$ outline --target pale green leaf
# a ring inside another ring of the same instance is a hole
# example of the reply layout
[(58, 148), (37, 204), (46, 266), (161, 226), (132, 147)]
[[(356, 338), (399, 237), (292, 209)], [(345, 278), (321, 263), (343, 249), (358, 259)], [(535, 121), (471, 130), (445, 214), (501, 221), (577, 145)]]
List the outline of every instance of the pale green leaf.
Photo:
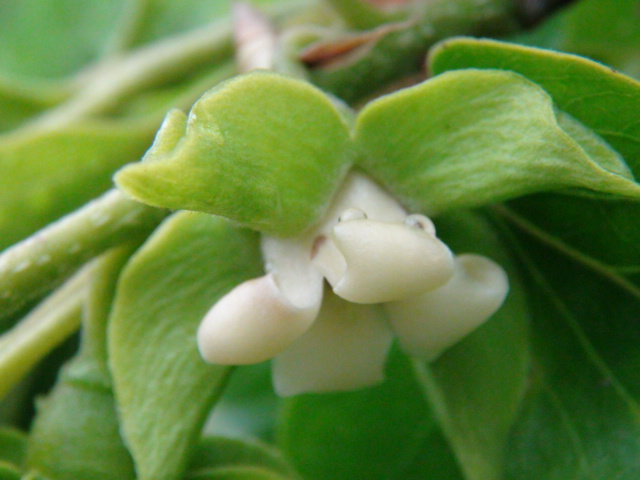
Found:
[(86, 122), (82, 124), (54, 129), (24, 129), (16, 133), (0, 137), (0, 174), (11, 181), (4, 182), (0, 194), (0, 250), (21, 239), (59, 217), (75, 209), (108, 189), (112, 184), (110, 176), (119, 167), (140, 157), (151, 142), (154, 125), (110, 122)]
[(205, 364), (199, 354), (196, 343), (196, 331), (200, 321), (217, 300), (239, 283), (261, 274), (262, 269), (257, 235), (231, 226), (226, 220), (207, 215), (182, 212), (173, 216), (164, 223), (131, 260), (122, 275), (111, 320), (109, 339), (109, 353), (118, 407), (122, 421), (122, 432), (136, 463), (139, 480), (164, 480), (180, 478), (195, 447), (200, 428), (226, 381), (230, 368)]
[(269, 72), (254, 72), (228, 81), (209, 91), (195, 104), (188, 117), (180, 112), (171, 112), (160, 130), (152, 148), (141, 162), (127, 166), (116, 175), (116, 183), (126, 193), (143, 202), (166, 208), (200, 211), (224, 216), (254, 229), (278, 235), (291, 235), (303, 231), (319, 219), (351, 162), (348, 146), (348, 129), (338, 109), (326, 95), (308, 84)]
[(57, 77), (69, 75), (96, 58), (101, 54), (117, 23), (123, 0), (84, 0), (80, 2), (73, 0), (14, 0), (7, 2), (0, 2), (0, 68), (2, 72), (22, 77)]
[[(558, 124), (551, 98), (540, 88), (520, 75), (504, 71), (471, 69), (442, 74), (417, 86), (381, 98), (367, 105), (359, 115), (355, 133), (356, 141), (362, 152), (361, 164), (377, 179), (413, 207), (432, 214), (446, 210), (477, 206), (541, 191), (571, 188), (640, 198), (640, 187), (632, 179), (626, 164), (600, 140), (592, 138), (586, 140), (587, 133), (581, 133), (581, 142), (577, 142)], [(584, 128), (571, 121), (576, 131), (585, 132)]]

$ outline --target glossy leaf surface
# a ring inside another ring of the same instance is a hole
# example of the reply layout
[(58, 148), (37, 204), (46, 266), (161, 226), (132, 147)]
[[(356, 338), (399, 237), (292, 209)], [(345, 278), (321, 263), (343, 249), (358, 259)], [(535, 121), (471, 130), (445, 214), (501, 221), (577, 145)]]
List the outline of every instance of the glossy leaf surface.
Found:
[(393, 478), (408, 480), (430, 478), (463, 479), (455, 459), (419, 389), (408, 361), (399, 351), (394, 350), (388, 366), (386, 382), (376, 387), (345, 393), (300, 395), (286, 400), (280, 421), (279, 444), (307, 480), (348, 480), (359, 478), (386, 480)]
[(503, 306), (483, 325), (430, 364), (415, 363), (421, 385), (458, 459), (467, 480), (502, 479), (508, 436), (517, 414), (526, 388), (529, 365), (528, 311), (518, 274), (496, 232), (481, 216), (460, 212), (442, 218), (437, 224), (439, 236), (458, 254), (469, 252), (484, 255), (499, 263), (508, 273), (510, 286), (509, 294)]
[(256, 234), (234, 228), (225, 220), (202, 214), (178, 213), (168, 219), (132, 259), (125, 269), (119, 285), (109, 333), (109, 355), (124, 437), (135, 461), (138, 478), (159, 480), (180, 478), (191, 455), (204, 420), (226, 381), (230, 368), (205, 364), (197, 351), (196, 330), (204, 315), (215, 302), (239, 283), (259, 275), (262, 267)]
[[(535, 361), (531, 388), (527, 396), (527, 404), (513, 433), (509, 451), (509, 478), (561, 478), (571, 475), (577, 478), (635, 478), (639, 471), (640, 432), (637, 371), (640, 360), (637, 346), (640, 339), (637, 322), (640, 293), (638, 281), (632, 273), (638, 262), (637, 225), (611, 218), (606, 220), (611, 229), (601, 228), (594, 232), (592, 220), (612, 209), (613, 205), (591, 205), (589, 216), (574, 217), (570, 231), (553, 225), (571, 217), (571, 203), (564, 209), (557, 198), (542, 197), (499, 211), (512, 226), (511, 239), (524, 271), (533, 317), (533, 350)], [(549, 218), (527, 219), (530, 213), (543, 207)], [(587, 250), (581, 237), (587, 235), (595, 242)], [(631, 254), (636, 260), (622, 265), (616, 263)], [(553, 201), (556, 210), (545, 209)], [(637, 208), (626, 210), (633, 216)]]

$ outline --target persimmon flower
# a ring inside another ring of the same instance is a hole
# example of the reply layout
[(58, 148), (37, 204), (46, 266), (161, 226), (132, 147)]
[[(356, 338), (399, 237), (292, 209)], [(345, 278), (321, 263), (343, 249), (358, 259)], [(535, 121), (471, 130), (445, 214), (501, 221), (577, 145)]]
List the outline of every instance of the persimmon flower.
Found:
[(264, 276), (242, 283), (217, 302), (205, 316), (198, 331), (198, 345), (203, 358), (210, 363), (236, 365), (257, 363), (273, 358), (273, 381), (277, 393), (284, 396), (308, 392), (347, 390), (375, 384), (383, 379), (385, 359), (395, 333), (404, 349), (411, 355), (432, 360), (488, 319), (502, 305), (508, 290), (507, 276), (501, 267), (485, 257), (469, 254), (454, 256), (447, 246), (437, 238), (433, 222), (423, 215), (409, 215), (395, 199), (362, 174), (350, 173), (322, 221), (305, 234), (294, 238), (261, 237), (266, 272)]

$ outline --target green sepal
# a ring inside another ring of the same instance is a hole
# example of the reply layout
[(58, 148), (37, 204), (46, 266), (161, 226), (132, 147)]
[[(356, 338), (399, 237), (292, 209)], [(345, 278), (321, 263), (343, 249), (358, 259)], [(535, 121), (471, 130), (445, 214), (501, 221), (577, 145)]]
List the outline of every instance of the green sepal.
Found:
[(442, 74), (417, 86), (386, 96), (368, 104), (360, 114), (356, 125), (355, 138), (362, 154), (361, 163), (364, 168), (410, 206), (433, 214), (447, 210), (479, 206), (540, 191), (564, 189), (568, 188), (640, 198), (640, 187), (632, 179), (627, 165), (602, 142), (572, 120), (564, 121), (581, 134), (577, 142), (558, 122), (551, 99), (544, 90), (520, 75), (506, 71), (469, 69)]
[(198, 440), (199, 433), (206, 416), (221, 392), (231, 371), (230, 367), (206, 364), (199, 355), (196, 342), (196, 331), (201, 320), (214, 303), (239, 283), (263, 274), (257, 234), (231, 226), (227, 220), (209, 215), (180, 212), (167, 219), (129, 262), (121, 277), (110, 322), (108, 354), (122, 426), (122, 433), (134, 459), (139, 480), (168, 480), (181, 478)]
[(433, 48), (430, 57), (430, 68), (433, 74), (439, 74), (446, 71), (471, 68), (511, 70), (520, 74), (544, 88), (551, 96), (558, 108), (570, 114), (602, 137), (619, 152), (633, 169), (640, 166), (640, 124), (637, 120), (640, 109), (640, 83), (606, 66), (579, 56), (491, 40), (479, 40), (467, 38), (458, 38), (445, 41)]
[(140, 201), (165, 208), (198, 211), (223, 216), (253, 229), (281, 236), (296, 235), (319, 220), (351, 162), (348, 146), (349, 132), (341, 113), (328, 96), (306, 83), (269, 72), (254, 72), (227, 81), (206, 93), (194, 106), (188, 116), (176, 111), (170, 112), (143, 162), (127, 166), (115, 176), (116, 183), (123, 191)]

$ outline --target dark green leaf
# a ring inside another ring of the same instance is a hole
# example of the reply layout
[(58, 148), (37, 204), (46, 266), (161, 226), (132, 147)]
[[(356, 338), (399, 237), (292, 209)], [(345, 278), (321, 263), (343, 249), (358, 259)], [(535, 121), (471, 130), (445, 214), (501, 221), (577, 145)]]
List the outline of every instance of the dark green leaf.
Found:
[(270, 361), (255, 365), (243, 365), (235, 368), (222, 396), (216, 405), (204, 428), (204, 434), (258, 438), (265, 441), (269, 441), (273, 439), (279, 402), (279, 398), (274, 393), (271, 380), (271, 368)]
[(284, 476), (278, 473), (263, 468), (255, 467), (227, 467), (229, 468), (210, 469), (197, 474), (187, 476), (187, 480), (289, 480), (291, 477)]
[(277, 450), (264, 444), (253, 441), (216, 437), (204, 437), (195, 448), (189, 467), (189, 476), (196, 476), (203, 471), (208, 470), (236, 467), (246, 467), (261, 468), (281, 475), (288, 478), (296, 478), (297, 474)]
[(26, 444), (27, 440), (26, 435), (19, 430), (7, 427), (0, 427), (0, 461), (9, 463), (17, 466), (21, 466), (24, 460), (26, 449)]
[(592, 0), (583, 0), (573, 4), (551, 19), (536, 31), (515, 37), (514, 41), (529, 45), (584, 55), (612, 66), (636, 78), (640, 75), (640, 30), (637, 25), (640, 18), (637, 0), (618, 0), (614, 1)]
[(508, 467), (509, 478), (518, 479), (604, 478), (635, 479), (640, 471), (640, 386), (637, 373), (640, 363), (640, 328), (637, 320), (640, 309), (640, 279), (632, 273), (638, 270), (640, 255), (638, 223), (632, 221), (640, 212), (636, 205), (625, 202), (601, 202), (542, 195), (519, 201), (497, 210), (505, 223), (505, 231), (519, 257), (526, 281), (533, 318), (533, 350), (535, 361), (531, 388), (527, 396), (527, 405), (511, 438)]
[(409, 363), (398, 351), (394, 350), (387, 369), (387, 381), (379, 386), (354, 392), (316, 395), (312, 394), (302, 395), (286, 400), (280, 423), (279, 444), (306, 480), (416, 480), (430, 478), (463, 479), (456, 462), (414, 379)]
[(134, 458), (140, 480), (164, 480), (180, 478), (196, 444), (200, 428), (226, 381), (230, 368), (205, 364), (197, 351), (196, 331), (200, 321), (215, 302), (239, 283), (259, 275), (262, 270), (257, 235), (233, 227), (222, 219), (203, 214), (179, 213), (167, 220), (132, 259), (122, 275), (111, 320), (109, 340), (109, 355), (124, 438)]
[(21, 476), (21, 472), (17, 467), (13, 465), (0, 460), (0, 480), (20, 480)]
[(427, 365), (416, 363), (425, 392), (428, 397), (467, 479), (472, 480), (502, 479), (508, 435), (516, 416), (526, 385), (529, 364), (528, 347), (528, 315), (520, 282), (517, 273), (492, 227), (480, 217), (465, 213), (458, 213), (441, 219), (438, 223), (438, 235), (457, 253), (471, 252), (487, 256), (500, 264), (509, 273), (510, 291), (505, 303), (487, 323), (446, 352), (434, 363)]

